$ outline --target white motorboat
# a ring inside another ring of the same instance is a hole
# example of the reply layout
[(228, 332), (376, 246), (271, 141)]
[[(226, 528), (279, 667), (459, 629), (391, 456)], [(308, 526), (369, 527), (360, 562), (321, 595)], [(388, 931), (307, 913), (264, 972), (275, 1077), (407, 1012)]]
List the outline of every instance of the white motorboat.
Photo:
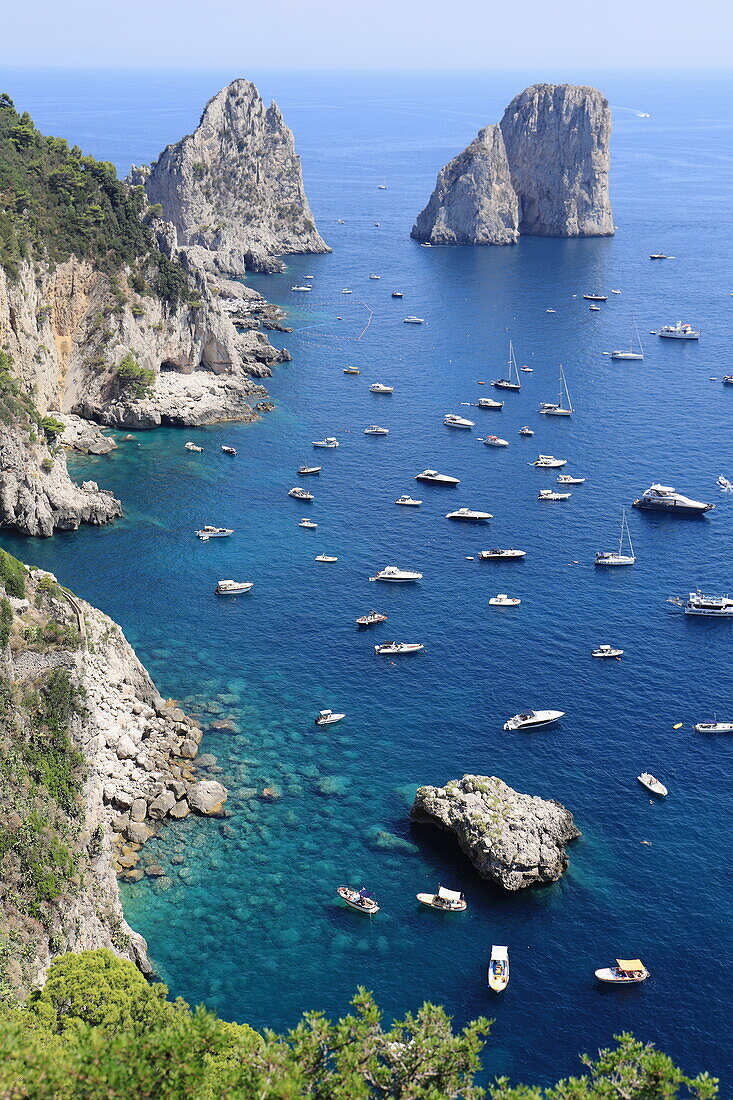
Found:
[(330, 709), (322, 709), (315, 718), (315, 724), (322, 726), (336, 724), (342, 720), (347, 716), (343, 713), (334, 712)]
[(403, 570), (393, 566), (387, 566), (372, 577), (369, 578), (370, 581), (382, 581), (394, 583), (404, 583), (415, 582), (423, 579), (423, 574), (416, 571)]
[(663, 253), (658, 253), (656, 254), (650, 254), (649, 258), (652, 260), (663, 260), (673, 258)]
[[(381, 184), (379, 184), (377, 189), (381, 190), (385, 190), (387, 189), (387, 185)], [(377, 278), (379, 277), (378, 275)]]
[(510, 340), (509, 345), (509, 353), (507, 377), (492, 381), (491, 385), (498, 388), (514, 391), (519, 391), (521, 388), (521, 382), (518, 371), (512, 342)]
[(575, 477), (568, 474), (563, 474), (557, 476), (557, 483), (565, 485), (581, 485), (585, 483), (586, 478)]
[(662, 797), (668, 796), (668, 789), (657, 779), (649, 772), (642, 772), (637, 778), (638, 782), (642, 784), (647, 789), (652, 793)]
[(309, 529), (317, 529), (318, 524), (311, 520), (306, 518), (302, 518), (299, 523), (299, 527)]
[(387, 621), (388, 617), (386, 614), (372, 610), (367, 614), (356, 619), (356, 624), (361, 627), (367, 627)]
[(683, 608), (685, 614), (690, 615), (713, 617), (733, 617), (733, 599), (728, 595), (707, 595), (698, 590), (690, 592), (686, 598), (680, 597), (671, 597), (669, 601)]
[(509, 596), (506, 593), (502, 594), (501, 593), (494, 597), (488, 599), (488, 604), (491, 606), (504, 607), (512, 607), (519, 606), (522, 601), (518, 598)]
[(641, 497), (633, 501), (633, 506), (641, 509), (663, 511), (676, 514), (702, 514), (715, 508), (714, 504), (694, 500), (676, 492), (674, 488), (655, 483), (642, 493)]
[(370, 274), (369, 278), (372, 280), (378, 280), (382, 277), (381, 276), (377, 274)]
[(618, 959), (615, 967), (602, 968), (595, 970), (595, 977), (600, 981), (619, 984), (634, 984), (643, 981), (650, 976), (640, 959), (630, 960)]
[(229, 595), (245, 593), (250, 591), (254, 587), (254, 582), (238, 582), (230, 579), (228, 580), (220, 580), (217, 584), (215, 592), (220, 595)]
[(370, 392), (376, 394), (392, 394), (394, 391), (394, 387), (379, 383), (372, 383), (369, 388)]
[(414, 316), (410, 316), (403, 319), (403, 323), (410, 324), (424, 324), (424, 319)]
[(477, 403), (477, 407), (484, 409), (501, 410), (504, 406), (504, 402), (497, 401), (490, 398), (480, 398)]
[(592, 311), (600, 312), (600, 306), (593, 304), (591, 304), (588, 308)]
[(306, 293), (311, 291), (313, 287), (306, 285), (301, 286), (295, 286), (291, 287), (291, 291), (296, 292)]
[(523, 365), (520, 369), (521, 372), (529, 373), (533, 373), (534, 369), (526, 365)]
[(678, 321), (676, 324), (663, 326), (658, 332), (658, 336), (668, 339), (698, 340), (700, 336), (700, 330), (696, 330), (688, 323), (683, 323)]
[(336, 556), (324, 554), (320, 554), (313, 559), (318, 562), (325, 563), (334, 563), (338, 561), (338, 559)]
[(184, 448), (191, 452), (203, 453), (204, 448), (190, 441), (185, 443)]
[(288, 496), (299, 500), (307, 501), (311, 501), (314, 499), (314, 495), (302, 487), (294, 487), (288, 491)]
[(319, 474), (323, 468), (320, 466), (301, 466), (297, 471), (298, 476), (310, 476)]
[(640, 361), (644, 359), (643, 347), (635, 318), (633, 323), (636, 339), (636, 343), (638, 346), (638, 351), (634, 350), (634, 343), (632, 339), (629, 344), (629, 348), (625, 350), (615, 350), (611, 352), (610, 358), (614, 360), (625, 360)]
[(478, 440), (487, 446), (498, 447), (508, 447), (510, 442), (494, 435), (489, 435)]
[(381, 436), (385, 436), (389, 434), (389, 429), (384, 428), (376, 425), (372, 425), (363, 431), (365, 435)]
[(233, 534), (233, 529), (228, 529), (221, 527), (207, 525), (195, 533), (202, 542), (212, 538), (219, 538), (228, 537)]
[(541, 489), (538, 494), (538, 500), (556, 502), (568, 500), (571, 496), (571, 492), (560, 492), (549, 489)]
[(594, 648), (591, 652), (592, 657), (601, 659), (608, 658), (613, 658), (620, 659), (623, 655), (624, 651), (622, 649), (614, 647), (608, 644), (601, 644)]
[[(723, 475), (719, 475), (716, 482), (719, 488), (725, 492), (733, 493), (733, 483)], [(730, 379), (733, 383), (733, 374)]]
[(221, 445), (221, 451), (226, 454), (233, 456), (237, 456), (237, 451), (234, 447), (226, 445)]
[(339, 447), (339, 443), (337, 439), (333, 437), (327, 437), (321, 440), (312, 441), (312, 446), (318, 448), (334, 449)]
[(378, 655), (386, 655), (390, 656), (397, 655), (405, 655), (415, 653), (424, 649), (424, 644), (418, 643), (384, 642), (374, 646), (374, 652)]
[(506, 549), (500, 549), (496, 548), (479, 552), (477, 557), (481, 560), (518, 560), (526, 556), (526, 551), (512, 548)]
[(419, 902), (435, 909), (444, 911), (455, 912), (465, 911), (467, 904), (462, 893), (439, 886), (438, 890), (435, 894), (425, 893), (419, 893), (415, 896)]
[(586, 300), (594, 302), (604, 302), (608, 300), (608, 296), (600, 294), (584, 294), (583, 297)]
[(728, 374), (723, 376), (721, 380), (723, 384), (728, 385), (733, 385), (733, 374)]
[(503, 991), (508, 985), (510, 973), (509, 967), (508, 948), (505, 946), (492, 945), (492, 950), (488, 970), (488, 985), (491, 990), (498, 993)]
[(343, 368), (343, 373), (349, 375), (360, 375), (360, 369), (356, 367), (352, 366), (347, 367)]
[(547, 308), (546, 311), (546, 313), (551, 314), (555, 314), (556, 312), (556, 310), (551, 308)]
[[(598, 551), (595, 556), (595, 564), (601, 566), (626, 566), (635, 564), (635, 557), (625, 509), (623, 508), (618, 552)], [(624, 539), (628, 541), (628, 553), (624, 552)]]
[(693, 726), (696, 733), (708, 733), (712, 734), (727, 733), (733, 733), (733, 721), (716, 721), (698, 723)]
[(460, 479), (447, 475), (441, 474), (435, 470), (427, 469), (415, 476), (414, 480), (435, 484), (454, 486), (460, 484)]
[(559, 370), (560, 384), (560, 388), (557, 402), (553, 403), (544, 402), (540, 404), (540, 413), (547, 415), (569, 417), (574, 411), (570, 397), (564, 372), (561, 364)]
[(396, 505), (411, 507), (417, 507), (423, 504), (422, 500), (418, 500), (413, 498), (408, 495), (403, 495), (395, 501)]
[(534, 435), (534, 430), (527, 426), (523, 426), (518, 430), (518, 434), (522, 436), (530, 437)]
[(474, 422), (468, 419), (462, 417), (456, 414), (445, 414), (443, 420), (443, 425), (451, 428), (470, 429), (475, 426)]
[(404, 296), (403, 292), (395, 291), (391, 292), (391, 297), (397, 299), (402, 299)]
[(452, 520), (477, 523), (484, 523), (493, 518), (493, 515), (487, 512), (479, 511), (464, 507), (445, 514), (446, 518)]
[(343, 288), (341, 292), (342, 294), (346, 294), (349, 295), (353, 293), (351, 289), (347, 288)]
[(337, 893), (346, 903), (351, 908), (357, 911), (371, 916), (379, 912), (379, 907), (375, 900), (363, 889), (359, 891), (354, 890), (348, 887), (343, 886), (338, 888)]
[(531, 464), (539, 468), (549, 468), (554, 469), (563, 467), (567, 464), (567, 460), (558, 458), (551, 455), (546, 455), (540, 454), (538, 458)]
[(505, 722), (503, 727), (505, 731), (542, 728), (554, 723), (564, 716), (564, 712), (552, 710), (522, 711)]

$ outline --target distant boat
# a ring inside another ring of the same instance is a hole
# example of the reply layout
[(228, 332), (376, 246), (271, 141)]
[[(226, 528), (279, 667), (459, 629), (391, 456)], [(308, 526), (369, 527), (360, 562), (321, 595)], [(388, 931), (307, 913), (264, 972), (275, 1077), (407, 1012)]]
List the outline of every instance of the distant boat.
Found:
[(733, 721), (718, 721), (717, 719), (711, 722), (702, 722), (694, 725), (694, 732), (715, 734), (722, 733), (733, 733)]
[(393, 566), (387, 566), (372, 577), (369, 578), (370, 581), (381, 581), (395, 583), (408, 583), (422, 580), (423, 574), (415, 571), (403, 570)]
[(352, 366), (347, 367), (343, 368), (343, 373), (350, 375), (360, 375), (360, 368)]
[(379, 184), (377, 189), (381, 190), (385, 190), (387, 189), (387, 185), (381, 184)]
[(306, 518), (302, 518), (299, 523), (299, 527), (306, 529), (317, 529), (318, 524), (311, 520)]
[(300, 292), (304, 293), (311, 292), (312, 288), (311, 286), (304, 285), (302, 286), (295, 286), (291, 287), (291, 291), (296, 292)]
[(586, 479), (581, 477), (577, 477), (567, 474), (562, 474), (557, 476), (557, 483), (567, 485), (580, 485), (584, 484)]
[(423, 324), (425, 319), (415, 316), (409, 316), (403, 319), (403, 323), (410, 324)]
[(444, 415), (443, 424), (448, 427), (453, 428), (468, 429), (472, 429), (476, 424), (472, 421), (455, 414), (450, 413)]
[(379, 383), (373, 383), (369, 388), (371, 393), (390, 395), (394, 392), (394, 387)]
[(294, 487), (288, 491), (288, 496), (298, 500), (309, 501), (309, 502), (314, 500), (314, 495), (308, 491), (301, 487)]
[(438, 910), (454, 912), (466, 911), (467, 904), (462, 893), (439, 886), (438, 890), (435, 894), (423, 893), (419, 893), (415, 896), (421, 903)]
[(330, 709), (324, 709), (319, 712), (315, 719), (315, 724), (320, 725), (330, 725), (338, 723), (347, 716), (343, 713), (338, 713), (334, 712)]
[(484, 409), (501, 410), (505, 404), (490, 398), (480, 398), (477, 403), (477, 407)]
[(514, 716), (504, 723), (503, 729), (507, 731), (542, 728), (554, 723), (564, 716), (564, 712), (552, 710), (533, 711), (521, 712)]
[(321, 466), (302, 466), (297, 470), (297, 474), (300, 476), (316, 475), (321, 472), (322, 468)]
[(686, 615), (710, 617), (733, 617), (733, 598), (727, 595), (706, 595), (698, 589), (694, 592), (690, 592), (686, 598), (673, 597), (668, 601), (683, 608)]
[(509, 441), (491, 434), (478, 440), (487, 446), (498, 447), (509, 447)]
[(237, 582), (233, 580), (220, 580), (217, 584), (215, 592), (220, 595), (229, 595), (245, 593), (251, 590), (254, 586), (254, 582)]
[(313, 559), (318, 562), (327, 563), (334, 563), (338, 561), (338, 559), (336, 556), (324, 554), (320, 554)]
[(414, 479), (423, 482), (453, 486), (460, 484), (460, 479), (448, 475), (440, 474), (437, 470), (427, 469), (416, 475)]
[(464, 507), (446, 514), (446, 518), (451, 520), (478, 523), (484, 523), (493, 518), (492, 514), (486, 512), (473, 510)]
[(318, 448), (328, 448), (332, 449), (340, 447), (337, 439), (333, 437), (325, 437), (323, 440), (312, 441), (312, 446)]
[(408, 495), (401, 495), (394, 503), (398, 505), (412, 507), (417, 507), (423, 504), (422, 500), (415, 499)]
[(377, 425), (372, 425), (363, 431), (365, 435), (381, 436), (385, 436), (389, 434), (389, 429), (384, 428)]
[(392, 291), (391, 297), (398, 299), (400, 299), (404, 297), (403, 292), (394, 291), (393, 293)]
[(642, 343), (636, 322), (634, 317), (633, 325), (639, 350), (635, 351), (633, 348), (633, 342), (630, 342), (628, 350), (616, 350), (611, 352), (611, 359), (618, 360), (630, 360), (639, 361), (644, 359), (644, 355)]
[[(623, 508), (618, 552), (598, 551), (595, 557), (595, 564), (602, 566), (626, 566), (635, 564), (635, 557), (625, 509)], [(624, 553), (624, 538), (628, 541), (628, 553)]]
[(584, 294), (583, 297), (586, 300), (594, 302), (604, 302), (608, 300), (608, 296), (600, 294)]
[(215, 538), (230, 537), (233, 533), (233, 529), (229, 529), (207, 525), (195, 533), (201, 541), (207, 541), (208, 539)]
[(356, 623), (357, 625), (366, 627), (379, 624), (388, 620), (388, 616), (386, 614), (377, 612), (372, 610), (367, 614), (356, 619)]
[(365, 913), (370, 916), (379, 912), (379, 907), (375, 900), (363, 889), (359, 891), (344, 886), (338, 888), (337, 893), (346, 903), (351, 908), (359, 912)]
[(666, 254), (662, 253), (658, 253), (656, 254), (650, 254), (649, 258), (652, 260), (662, 260), (672, 258)]
[(559, 371), (559, 382), (560, 386), (559, 390), (558, 401), (554, 403), (550, 403), (544, 402), (540, 404), (540, 413), (548, 415), (568, 417), (572, 415), (573, 409), (562, 364), (560, 364)]
[(540, 454), (536, 460), (531, 465), (540, 468), (559, 468), (563, 467), (567, 464), (567, 460), (557, 458), (551, 455), (546, 455)]
[(514, 352), (511, 339), (509, 345), (509, 353), (507, 377), (492, 381), (491, 385), (498, 388), (514, 391), (518, 391), (522, 388)]
[(538, 494), (538, 500), (556, 502), (568, 500), (572, 494), (569, 492), (560, 492), (550, 489), (541, 489)]
[(512, 548), (507, 549), (493, 549), (479, 552), (478, 556), (480, 560), (518, 560), (526, 556), (526, 551)]
[(192, 442), (188, 442), (184, 445), (184, 449), (192, 452), (203, 453), (204, 448)]
[(620, 659), (623, 655), (624, 651), (622, 649), (614, 647), (608, 644), (600, 644), (591, 651), (592, 657), (605, 659), (612, 658)]
[(617, 967), (602, 968), (595, 971), (595, 975), (598, 980), (605, 982), (621, 984), (631, 984), (643, 981), (649, 977), (649, 973), (639, 959), (629, 960), (617, 959)]
[(501, 593), (496, 596), (489, 598), (488, 603), (490, 606), (505, 607), (513, 607), (521, 605), (521, 599), (517, 597), (511, 597), (505, 593)]
[(374, 274), (370, 274), (369, 278), (372, 280), (378, 280), (382, 277), (380, 275), (376, 274), (372, 273)]
[(488, 970), (488, 986), (495, 992), (501, 992), (507, 987), (509, 980), (509, 964), (508, 951), (507, 947), (493, 945)]
[(654, 776), (651, 773), (643, 772), (636, 778), (642, 785), (652, 793), (665, 798), (668, 794), (668, 789)]
[(530, 437), (534, 435), (534, 430), (527, 426), (523, 426), (518, 430), (518, 434), (523, 436)]
[(424, 645), (420, 643), (387, 642), (374, 645), (374, 654), (391, 656), (398, 655), (404, 655), (416, 653), (424, 649)]
[(236, 456), (237, 452), (236, 448), (231, 446), (223, 445), (221, 447), (222, 452), (229, 455)]
[(643, 493), (641, 497), (633, 501), (633, 506), (643, 510), (652, 510), (663, 511), (683, 515), (700, 515), (715, 508), (715, 504), (693, 500), (679, 493), (672, 487), (654, 483)]
[(663, 338), (671, 339), (694, 340), (698, 340), (700, 335), (700, 330), (696, 330), (688, 323), (683, 323), (678, 321), (675, 325), (668, 325), (664, 326), (658, 331), (658, 335)]

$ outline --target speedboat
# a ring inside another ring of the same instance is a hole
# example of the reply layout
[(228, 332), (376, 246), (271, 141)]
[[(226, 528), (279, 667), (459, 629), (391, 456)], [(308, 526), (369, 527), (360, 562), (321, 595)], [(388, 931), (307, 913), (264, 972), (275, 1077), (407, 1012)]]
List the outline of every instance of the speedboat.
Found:
[(564, 712), (553, 710), (539, 710), (537, 711), (531, 711), (521, 712), (505, 722), (503, 728), (506, 731), (541, 728), (554, 723), (564, 716)]
[[(623, 508), (620, 537), (618, 552), (602, 551), (597, 551), (595, 558), (595, 564), (602, 566), (620, 566), (633, 565), (635, 561), (634, 551), (625, 510)], [(624, 540), (625, 536), (628, 542), (628, 553), (624, 553)]]
[(683, 323), (678, 321), (675, 325), (667, 325), (662, 327), (657, 333), (659, 337), (670, 339), (695, 340), (699, 339), (700, 335), (700, 330), (696, 330), (688, 323)]
[(624, 652), (623, 649), (613, 647), (608, 644), (600, 644), (590, 652), (593, 658), (621, 658)]
[(382, 581), (396, 583), (406, 583), (419, 581), (423, 578), (423, 574), (415, 571), (403, 570), (393, 566), (387, 566), (372, 577), (369, 578), (370, 581)]
[(479, 441), (488, 446), (499, 447), (505, 447), (509, 446), (508, 441), (494, 435), (488, 435), (487, 437), (478, 439)]
[(313, 559), (318, 562), (327, 563), (333, 563), (338, 561), (338, 558), (335, 556), (324, 554), (320, 554)]
[(371, 393), (380, 394), (392, 394), (394, 390), (394, 386), (388, 386), (381, 383), (373, 383), (369, 388)]
[(436, 470), (427, 469), (415, 476), (415, 480), (437, 484), (455, 486), (460, 484), (460, 479), (451, 476), (438, 473)]
[(533, 373), (534, 369), (526, 365), (523, 365), (520, 369), (521, 372), (529, 373)]
[(221, 448), (222, 452), (226, 454), (236, 456), (237, 452), (236, 448), (226, 445), (222, 445)]
[(530, 437), (534, 435), (534, 430), (527, 426), (523, 426), (518, 430), (518, 434), (525, 436)]
[(559, 468), (563, 467), (567, 464), (567, 460), (557, 458), (551, 455), (546, 455), (540, 454), (538, 458), (531, 464), (539, 468)]
[(296, 292), (310, 292), (313, 287), (306, 285), (303, 286), (295, 286), (291, 287), (291, 291)]
[(378, 644), (374, 646), (374, 652), (378, 655), (403, 655), (415, 653), (424, 649), (424, 645), (420, 643), (402, 643), (393, 641)]
[(379, 907), (375, 900), (364, 889), (357, 891), (346, 886), (338, 887), (337, 893), (351, 908), (359, 912), (374, 915), (379, 911)]
[(715, 508), (714, 504), (694, 500), (676, 492), (674, 488), (655, 483), (645, 490), (641, 497), (633, 501), (633, 505), (639, 509), (656, 510), (680, 514), (702, 514)]
[(567, 485), (580, 485), (584, 484), (586, 479), (572, 476), (567, 474), (563, 474), (557, 476), (557, 483)]
[(341, 292), (343, 294), (352, 294), (352, 290), (348, 288), (344, 288)]
[(507, 377), (492, 381), (491, 385), (498, 388), (514, 391), (518, 391), (522, 388), (511, 340), (509, 343), (509, 356)]
[(403, 298), (403, 292), (398, 292), (394, 291), (396, 292), (392, 292), (391, 297), (396, 299), (400, 299)]
[(733, 374), (728, 374), (723, 376), (721, 380), (723, 384), (729, 385), (733, 385)]
[(206, 525), (200, 530), (196, 532), (197, 537), (203, 541), (213, 538), (219, 538), (228, 537), (233, 534), (233, 529), (228, 529), (221, 527)]
[(297, 499), (307, 501), (311, 501), (314, 499), (314, 495), (301, 487), (294, 487), (288, 491), (288, 496)]
[(239, 594), (250, 591), (253, 587), (253, 582), (237, 582), (230, 579), (228, 580), (221, 580), (218, 582), (215, 590), (216, 594), (224, 595)]
[(318, 712), (320, 713), (315, 717), (315, 724), (322, 726), (336, 724), (345, 718), (345, 714), (333, 712), (331, 709), (325, 709)]
[(733, 733), (733, 721), (716, 721), (698, 723), (693, 726), (695, 732), (716, 734), (719, 733)]
[[(726, 492), (733, 492), (733, 483), (723, 475), (719, 475), (716, 481), (716, 483), (720, 489)], [(733, 381), (733, 374), (731, 377), (731, 381)]]
[(598, 980), (609, 983), (624, 984), (631, 984), (643, 981), (650, 975), (639, 959), (631, 960), (617, 959), (617, 965), (613, 967), (597, 969), (594, 974)]
[(312, 446), (319, 448), (329, 448), (331, 449), (338, 448), (339, 444), (338, 440), (333, 437), (328, 437), (317, 441), (312, 441)]
[(389, 434), (389, 429), (384, 428), (376, 425), (373, 425), (364, 430), (364, 435), (385, 436)]
[(412, 324), (424, 324), (424, 319), (414, 316), (410, 316), (403, 319), (403, 323)]
[(489, 599), (487, 603), (491, 606), (508, 607), (520, 606), (521, 600), (515, 597), (510, 597), (506, 594), (500, 594)]
[(478, 557), (481, 560), (517, 560), (526, 556), (526, 551), (512, 548), (507, 549), (492, 549), (479, 552)]
[(423, 502), (419, 500), (412, 498), (408, 495), (403, 495), (395, 501), (395, 504), (403, 506), (414, 507), (420, 506)]
[(381, 190), (385, 190), (387, 189), (387, 185), (381, 184), (379, 184), (377, 189)]
[(500, 946), (492, 945), (492, 951), (488, 971), (488, 985), (491, 990), (495, 992), (501, 992), (507, 987), (509, 980), (509, 965), (508, 950), (506, 946)]
[(323, 467), (319, 466), (314, 466), (310, 467), (306, 466), (302, 466), (297, 470), (297, 474), (300, 476), (316, 475), (320, 473)]
[(311, 520), (306, 518), (302, 518), (298, 525), (302, 528), (311, 529), (316, 529), (318, 525), (317, 523)]
[(662, 797), (667, 796), (668, 792), (667, 788), (649, 772), (643, 772), (636, 778), (642, 785), (651, 792)]
[(343, 373), (350, 375), (360, 375), (360, 369), (356, 367), (352, 366), (347, 367), (343, 368)]
[(438, 890), (435, 894), (423, 893), (419, 893), (415, 896), (419, 902), (435, 909), (453, 912), (458, 912), (465, 911), (467, 904), (462, 893), (439, 886)]
[(553, 403), (543, 402), (540, 406), (539, 412), (546, 415), (568, 417), (572, 415), (573, 409), (562, 365), (560, 365), (559, 372), (560, 388), (557, 402)]
[(203, 447), (199, 446), (192, 442), (188, 442), (184, 444), (184, 449), (193, 452), (202, 453), (204, 449)]
[(505, 403), (488, 398), (480, 398), (477, 403), (477, 407), (484, 409), (501, 410)]
[(686, 598), (673, 597), (668, 601), (683, 608), (685, 614), (712, 617), (733, 617), (733, 598), (727, 595), (706, 595), (698, 589), (694, 592), (690, 592)]
[(370, 274), (369, 278), (372, 280), (378, 280), (381, 278), (380, 275), (376, 274)]
[(594, 302), (604, 302), (608, 300), (608, 296), (600, 294), (584, 294), (583, 297), (586, 300)]
[(649, 258), (652, 260), (662, 260), (670, 258), (667, 254), (661, 253), (655, 254), (650, 254)]
[(568, 500), (571, 496), (571, 493), (567, 492), (560, 492), (549, 489), (541, 489), (538, 494), (538, 500), (555, 502)]
[(600, 306), (593, 304), (592, 303), (589, 307), (590, 310), (599, 312), (600, 310)]
[(443, 424), (448, 427), (455, 428), (470, 429), (475, 426), (474, 422), (455, 414), (444, 414)]
[(356, 619), (356, 625), (366, 627), (379, 624), (388, 620), (388, 615), (374, 611), (372, 611)]
[(445, 514), (447, 519), (467, 522), (482, 523), (486, 522), (493, 518), (492, 514), (486, 512), (473, 510), (464, 507)]

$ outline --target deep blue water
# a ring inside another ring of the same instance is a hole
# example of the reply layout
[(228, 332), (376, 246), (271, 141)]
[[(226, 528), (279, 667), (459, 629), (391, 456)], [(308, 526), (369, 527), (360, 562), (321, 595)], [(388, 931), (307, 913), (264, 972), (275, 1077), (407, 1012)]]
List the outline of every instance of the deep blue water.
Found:
[[(3, 536), (4, 546), (47, 569), (119, 621), (163, 691), (211, 721), (231, 717), (240, 732), (207, 731), (203, 749), (216, 755), (231, 793), (228, 827), (199, 819), (168, 827), (147, 851), (172, 871), (168, 891), (145, 882), (123, 888), (125, 908), (174, 993), (256, 1026), (288, 1027), (306, 1007), (341, 1013), (358, 983), (372, 988), (387, 1013), (402, 1013), (428, 998), (443, 1003), (460, 1023), (481, 1012), (497, 1018), (486, 1056), (488, 1071), (539, 1082), (576, 1070), (579, 1050), (592, 1050), (625, 1028), (660, 1045), (692, 1071), (707, 1068), (732, 1081), (725, 963), (731, 955), (731, 740), (695, 736), (692, 722), (732, 711), (731, 623), (685, 619), (665, 599), (696, 586), (729, 589), (733, 500), (715, 488), (717, 474), (733, 475), (731, 392), (712, 379), (730, 371), (733, 121), (730, 74), (546, 74), (598, 83), (614, 104), (613, 199), (618, 232), (614, 239), (571, 241), (525, 239), (512, 249), (422, 249), (407, 236), (440, 167), (537, 74), (254, 74), (265, 94), (275, 95), (296, 135), (311, 204), (333, 255), (291, 259), (286, 275), (252, 278), (252, 284), (286, 308), (294, 333), (275, 337), (294, 353), (268, 385), (278, 409), (256, 424), (142, 434), (106, 458), (73, 461), (79, 477), (93, 476), (123, 499), (127, 516), (114, 526), (38, 541)], [(415, 787), (468, 773), (496, 774), (519, 789), (566, 803), (582, 831), (565, 878), (553, 888), (507, 896), (481, 881), (448, 841), (409, 829), (408, 810)], [(39, 124), (126, 170), (193, 128), (203, 102), (235, 73), (15, 73), (2, 83)], [(630, 513), (637, 563), (631, 570), (595, 570), (593, 551), (615, 545), (621, 511), (654, 479), (718, 504), (703, 521)], [(503, 369), (510, 335), (519, 361), (535, 368), (499, 413), (465, 409)], [(535, 497), (555, 476), (527, 465), (540, 451), (568, 457), (568, 470), (588, 478), (566, 504), (540, 504)], [(619, 956), (640, 954), (653, 975), (643, 986), (620, 991), (596, 986), (592, 971)], [(505, 717), (533, 704), (567, 711), (558, 727), (529, 736), (502, 732)], [(421, 510), (398, 509), (392, 503), (426, 465), (462, 478), (457, 491), (420, 487)], [(440, 882), (466, 891), (470, 910), (454, 918), (418, 907), (413, 895)], [(509, 944), (513, 980), (501, 1000), (486, 996), (485, 969), (492, 942)], [(373, 888), (383, 911), (369, 923), (333, 900), (342, 881)], [(555, 398), (558, 363), (563, 362), (577, 413), (569, 422), (538, 416), (538, 402)], [(316, 459), (324, 466), (310, 507), (286, 498), (298, 465)], [(369, 585), (368, 575), (390, 562), (425, 572), (416, 588)], [(375, 639), (422, 640), (425, 654), (392, 664), (371, 654)], [(659, 341), (648, 330), (679, 318), (703, 327), (698, 346)], [(644, 363), (612, 363), (602, 353), (627, 342), (635, 315), (647, 353)], [(448, 523), (444, 512), (463, 503), (495, 514), (486, 531)], [(519, 565), (465, 560), (490, 545), (520, 545), (528, 555)], [(217, 578), (254, 579), (249, 597), (225, 601), (212, 595)], [(634, 779), (649, 768), (671, 788), (665, 803), (651, 802)], [(360, 635), (353, 619), (374, 605), (390, 613), (386, 628)], [(201, 544), (192, 532), (205, 521), (234, 526), (232, 540)], [(347, 720), (329, 733), (311, 724), (322, 705), (347, 711)], [(622, 663), (592, 661), (589, 650), (607, 640), (626, 649)], [(472, 433), (450, 432), (440, 421), (451, 410), (478, 422)], [(486, 600), (501, 590), (522, 596), (516, 611), (491, 610)], [(595, 314), (578, 295), (621, 289)], [(511, 440), (506, 450), (485, 449), (475, 439), (488, 430)], [(311, 451), (310, 440), (338, 435), (339, 451)], [(309, 298), (289, 292), (307, 273), (315, 277)], [(369, 395), (373, 380), (395, 384), (392, 398)], [(250, 793), (275, 784), (283, 797), (266, 803)], [(391, 429), (386, 439), (361, 434), (373, 421)], [(297, 527), (306, 510), (320, 525), (315, 533)], [(189, 437), (206, 446), (202, 456), (182, 451)], [(334, 566), (313, 562), (321, 550), (339, 555)], [(647, 255), (662, 248), (676, 259), (652, 264)], [(401, 324), (409, 312), (426, 318), (423, 328)], [(223, 441), (238, 447), (234, 461), (218, 451)], [(524, 422), (537, 429), (533, 440), (515, 434)], [(341, 373), (349, 362), (362, 367), (359, 378)]]

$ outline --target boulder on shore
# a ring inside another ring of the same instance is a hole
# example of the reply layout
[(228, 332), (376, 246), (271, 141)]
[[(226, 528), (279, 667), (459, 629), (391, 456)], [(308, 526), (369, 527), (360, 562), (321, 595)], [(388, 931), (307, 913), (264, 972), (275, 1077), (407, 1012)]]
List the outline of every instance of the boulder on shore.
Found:
[(197, 813), (208, 816), (221, 814), (228, 795), (226, 788), (219, 782), (212, 780), (203, 780), (195, 783), (189, 788), (187, 798), (189, 807)]
[(418, 789), (411, 812), (412, 823), (429, 824), (454, 833), (461, 848), (482, 876), (511, 891), (557, 881), (568, 867), (567, 844), (581, 836), (569, 811), (558, 802), (518, 793), (497, 777), (466, 775), (461, 779), (447, 783), (444, 787), (424, 786)]

